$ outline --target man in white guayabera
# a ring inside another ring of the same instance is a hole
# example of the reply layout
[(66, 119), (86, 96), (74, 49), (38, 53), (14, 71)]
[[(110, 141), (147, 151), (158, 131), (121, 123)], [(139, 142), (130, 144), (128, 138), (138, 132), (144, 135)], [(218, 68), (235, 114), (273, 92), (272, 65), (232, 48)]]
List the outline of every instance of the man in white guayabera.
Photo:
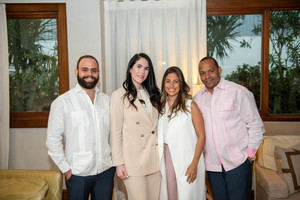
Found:
[[(112, 200), (113, 180), (115, 169), (112, 165), (111, 152), (109, 142), (109, 97), (99, 91), (96, 85), (99, 79), (99, 65), (97, 60), (92, 56), (86, 55), (79, 58), (75, 72), (77, 77), (78, 83), (75, 87), (58, 97), (52, 102), (49, 117), (46, 143), (48, 148), (48, 153), (61, 171), (65, 176), (68, 195), (70, 200), (87, 200), (91, 194), (91, 200)], [(65, 143), (65, 148), (63, 148), (63, 138)]]

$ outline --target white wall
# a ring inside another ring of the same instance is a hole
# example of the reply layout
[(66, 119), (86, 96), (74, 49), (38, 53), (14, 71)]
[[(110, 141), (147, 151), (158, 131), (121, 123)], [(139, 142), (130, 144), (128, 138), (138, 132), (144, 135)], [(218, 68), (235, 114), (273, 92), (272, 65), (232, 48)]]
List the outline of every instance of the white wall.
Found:
[(9, 169), (57, 169), (55, 165), (50, 158), (47, 153), (47, 149), (45, 145), (46, 135), (46, 129), (35, 128), (24, 128), (22, 129), (10, 129), (10, 149)]
[[(74, 86), (77, 81), (74, 73), (76, 66), (77, 61), (80, 56), (88, 54), (93, 55), (101, 64), (101, 34), (100, 11), (100, 0), (90, 0), (86, 1), (80, 0), (72, 0), (66, 2), (67, 12), (67, 21), (68, 43), (69, 65), (69, 70), (70, 88)], [(102, 83), (102, 76), (100, 71), (100, 83)]]
[[(45, 145), (46, 135), (46, 129), (10, 129), (10, 153), (9, 168), (12, 169), (57, 169), (47, 154), (47, 150)], [(300, 122), (265, 122), (266, 134), (273, 134), (271, 133), (280, 134), (295, 134), (300, 131)]]

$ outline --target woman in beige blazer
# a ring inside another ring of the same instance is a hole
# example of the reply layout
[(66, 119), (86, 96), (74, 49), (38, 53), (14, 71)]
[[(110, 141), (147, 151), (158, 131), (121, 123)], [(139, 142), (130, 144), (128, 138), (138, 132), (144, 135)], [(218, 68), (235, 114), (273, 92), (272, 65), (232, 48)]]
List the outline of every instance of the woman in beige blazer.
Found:
[(160, 93), (156, 83), (153, 67), (151, 60), (145, 53), (140, 53), (133, 56), (130, 60), (127, 68), (126, 79), (123, 83), (123, 87), (114, 91), (111, 97), (110, 115), (111, 119), (111, 140), (113, 164), (117, 169), (117, 174), (123, 181), (127, 190), (129, 200), (159, 200), (159, 195), (161, 176), (158, 154), (157, 133), (157, 127), (158, 111), (160, 108)]

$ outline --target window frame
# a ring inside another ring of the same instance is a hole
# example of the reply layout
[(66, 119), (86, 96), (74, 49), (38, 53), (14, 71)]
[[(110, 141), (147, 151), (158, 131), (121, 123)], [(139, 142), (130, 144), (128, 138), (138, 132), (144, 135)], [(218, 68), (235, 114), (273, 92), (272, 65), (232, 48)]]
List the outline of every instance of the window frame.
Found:
[[(66, 8), (65, 4), (61, 3), (32, 3), (28, 4), (6, 4), (6, 11), (7, 19), (20, 19), (25, 18), (34, 19), (55, 18), (57, 22), (57, 30), (58, 52), (58, 63), (59, 85), (59, 94), (66, 92), (69, 88), (68, 56), (67, 45), (66, 13)], [(47, 127), (49, 112), (10, 112), (10, 128), (43, 128)]]
[(246, 5), (243, 0), (228, 0), (224, 1), (218, 0), (207, 0), (207, 16), (235, 15), (257, 14), (262, 15), (262, 30), (261, 69), (261, 106), (259, 112), (264, 122), (265, 121), (300, 121), (300, 114), (273, 114), (269, 113), (268, 109), (269, 105), (269, 45), (270, 23), (270, 12), (278, 10), (300, 10), (300, 1), (296, 0), (281, 1), (279, 0), (256, 0), (248, 1)]

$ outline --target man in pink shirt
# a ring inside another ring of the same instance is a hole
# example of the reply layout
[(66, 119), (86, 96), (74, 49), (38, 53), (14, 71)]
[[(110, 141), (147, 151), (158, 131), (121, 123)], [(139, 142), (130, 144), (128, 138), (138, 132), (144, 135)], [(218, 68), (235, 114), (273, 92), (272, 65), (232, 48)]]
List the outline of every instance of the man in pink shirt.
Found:
[(208, 176), (212, 189), (215, 200), (243, 200), (250, 199), (251, 195), (252, 181), (252, 166), (256, 152), (263, 139), (264, 126), (257, 109), (253, 95), (247, 88), (227, 80), (221, 79), (221, 68), (213, 57), (205, 57), (199, 63), (199, 75), (205, 87), (197, 93), (194, 99), (201, 111), (204, 119), (206, 135), (205, 152), (205, 163)]

